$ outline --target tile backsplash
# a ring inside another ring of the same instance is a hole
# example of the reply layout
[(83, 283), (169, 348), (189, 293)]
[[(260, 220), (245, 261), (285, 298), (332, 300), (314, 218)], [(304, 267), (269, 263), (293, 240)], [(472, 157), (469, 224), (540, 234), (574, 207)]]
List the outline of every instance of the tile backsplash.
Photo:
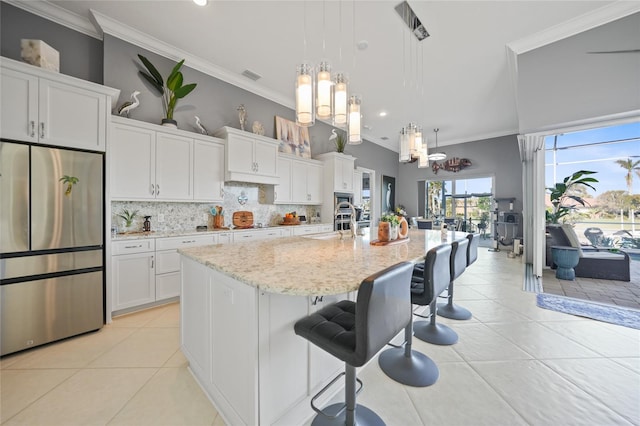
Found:
[[(245, 210), (253, 212), (254, 218), (254, 223), (273, 226), (280, 223), (285, 213), (295, 211), (300, 215), (306, 215), (308, 223), (320, 212), (319, 206), (287, 205), (266, 204), (265, 185), (249, 184), (237, 182), (227, 183), (225, 185), (225, 194), (223, 203), (167, 202), (143, 201), (115, 201), (111, 202), (112, 216), (112, 222), (118, 225), (120, 231), (123, 226), (123, 220), (115, 216), (124, 209), (130, 210), (138, 210), (138, 214), (133, 223), (132, 230), (141, 230), (144, 216), (151, 216), (151, 229), (158, 232), (193, 231), (198, 226), (208, 224), (208, 216), (212, 207), (222, 205), (224, 213), (224, 226), (232, 228), (232, 216), (235, 211)], [(164, 217), (164, 222), (159, 222), (159, 215)], [(333, 218), (323, 218), (327, 221), (331, 222)]]

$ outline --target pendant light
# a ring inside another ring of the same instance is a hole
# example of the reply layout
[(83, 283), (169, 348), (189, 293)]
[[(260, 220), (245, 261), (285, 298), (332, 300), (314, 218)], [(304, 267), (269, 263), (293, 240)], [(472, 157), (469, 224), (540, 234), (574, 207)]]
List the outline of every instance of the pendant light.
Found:
[(341, 73), (337, 73), (335, 77), (333, 95), (333, 124), (339, 127), (345, 127), (348, 121), (348, 103), (347, 80), (345, 74)]
[(360, 97), (357, 95), (353, 95), (349, 97), (349, 101), (348, 105), (349, 109), (348, 136), (348, 144), (354, 145), (362, 143), (361, 134), (361, 113), (360, 109), (361, 101)]
[(316, 76), (316, 85), (317, 89), (316, 94), (316, 115), (318, 119), (328, 119), (332, 117), (331, 98), (331, 91), (332, 85), (330, 64), (326, 61), (323, 61), (319, 64)]
[(438, 151), (438, 134), (439, 130), (440, 129), (436, 128), (434, 130), (435, 134), (436, 142), (435, 152), (428, 155), (428, 159), (432, 161), (440, 161), (446, 159), (447, 155), (443, 152)]
[(315, 121), (314, 106), (314, 96), (313, 73), (313, 68), (308, 64), (304, 63), (297, 67), (297, 75), (295, 88), (296, 98), (296, 124), (303, 127), (313, 126)]

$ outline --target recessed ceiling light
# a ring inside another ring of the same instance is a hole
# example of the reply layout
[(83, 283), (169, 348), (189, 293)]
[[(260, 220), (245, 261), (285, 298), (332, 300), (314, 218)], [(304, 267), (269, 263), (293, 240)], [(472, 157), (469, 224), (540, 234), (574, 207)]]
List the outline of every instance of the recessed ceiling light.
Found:
[(380, 117), (384, 117), (387, 116), (387, 112), (385, 111), (381, 111), (379, 114)]
[(368, 125), (364, 125), (363, 127), (367, 130), (371, 130), (372, 128), (372, 127)]
[(208, 2), (208, 0), (193, 0), (196, 5), (201, 6), (206, 6)]

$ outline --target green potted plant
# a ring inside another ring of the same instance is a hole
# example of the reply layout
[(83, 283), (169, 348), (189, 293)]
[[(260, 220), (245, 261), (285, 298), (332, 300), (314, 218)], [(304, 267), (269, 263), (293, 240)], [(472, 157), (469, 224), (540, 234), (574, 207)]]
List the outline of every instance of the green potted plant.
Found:
[(398, 238), (398, 226), (400, 221), (397, 215), (392, 212), (387, 212), (381, 216), (380, 221), (378, 225), (378, 240), (381, 241), (386, 242), (394, 240)]
[[(552, 206), (551, 210), (546, 210), (546, 222), (552, 224), (559, 224), (561, 219), (564, 222), (566, 216), (576, 209), (576, 203), (584, 206), (588, 204), (575, 190), (578, 185), (583, 185), (595, 190), (591, 183), (595, 183), (599, 180), (589, 176), (596, 173), (592, 171), (580, 170), (564, 178), (562, 182), (556, 183), (554, 187), (547, 188), (550, 192), (550, 199)], [(569, 204), (570, 199), (574, 202)]]
[(130, 229), (132, 225), (134, 220), (138, 213), (138, 210), (129, 211), (128, 209), (123, 209), (121, 213), (117, 214), (117, 216), (124, 220), (125, 233), (126, 232)]
[(334, 144), (336, 148), (336, 152), (340, 153), (344, 153), (344, 152), (346, 145), (346, 138), (344, 132), (340, 132), (336, 134), (336, 138), (334, 140)]
[(165, 116), (161, 124), (177, 127), (177, 123), (173, 118), (174, 112), (178, 99), (183, 98), (193, 91), (198, 84), (192, 83), (183, 85), (183, 76), (180, 69), (184, 63), (184, 59), (177, 63), (173, 68), (166, 80), (166, 84), (156, 67), (144, 56), (138, 54), (138, 56), (148, 72), (141, 70), (139, 72), (157, 91), (162, 97), (162, 103)]

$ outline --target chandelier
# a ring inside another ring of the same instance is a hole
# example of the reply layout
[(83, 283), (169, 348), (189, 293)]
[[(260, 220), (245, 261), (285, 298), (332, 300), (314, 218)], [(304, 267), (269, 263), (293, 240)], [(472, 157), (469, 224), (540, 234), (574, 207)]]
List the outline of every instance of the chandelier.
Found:
[(418, 160), (422, 156), (426, 154), (423, 146), (427, 146), (423, 142), (422, 127), (418, 126), (414, 123), (410, 123), (401, 129), (400, 134), (400, 150), (399, 161), (403, 163), (412, 163)]

